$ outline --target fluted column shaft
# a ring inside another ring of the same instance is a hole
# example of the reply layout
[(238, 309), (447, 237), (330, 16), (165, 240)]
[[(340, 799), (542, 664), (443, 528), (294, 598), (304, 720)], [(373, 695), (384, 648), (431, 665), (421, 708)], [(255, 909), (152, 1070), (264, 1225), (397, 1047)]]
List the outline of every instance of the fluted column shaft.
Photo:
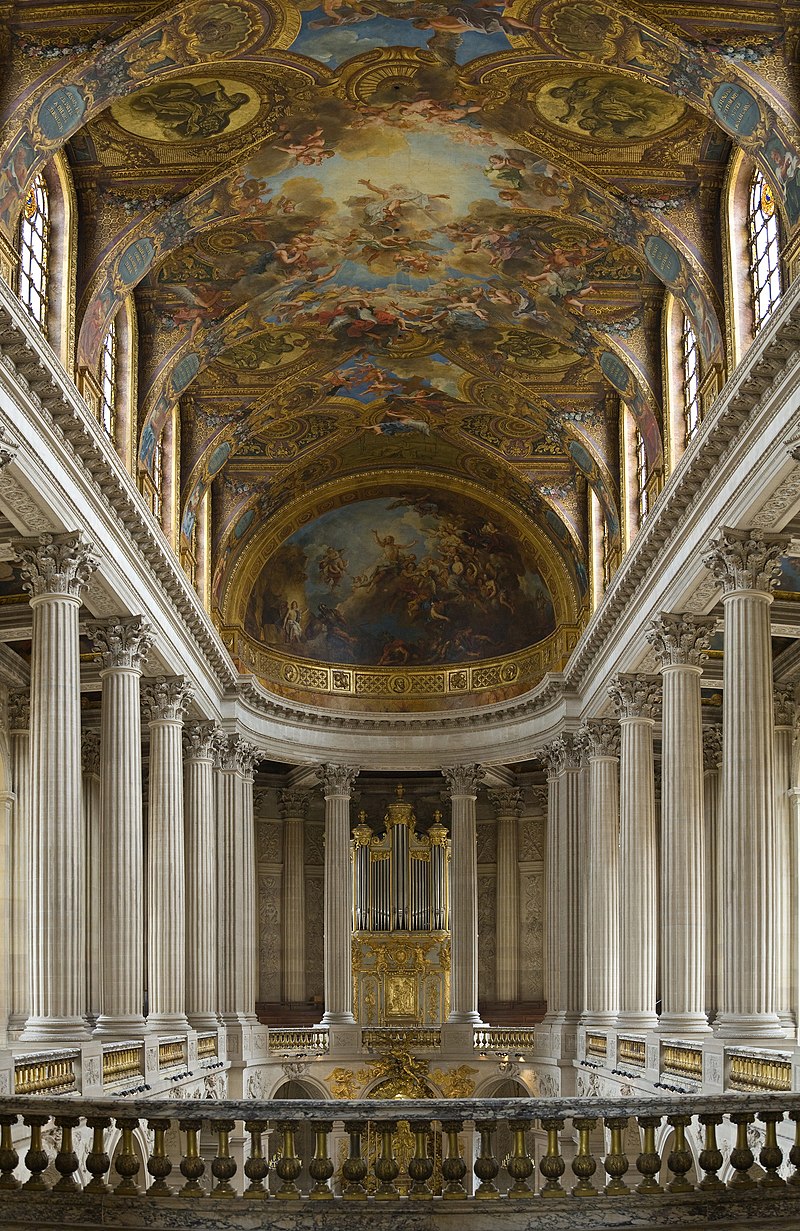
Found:
[(241, 841), (239, 848), (239, 883), (241, 887), (242, 945), (240, 994), (243, 1018), (247, 1024), (254, 1024), (257, 1020), (255, 1010), (258, 980), (258, 952), (256, 911), (257, 885), (253, 788), (255, 764), (262, 758), (257, 749), (246, 744), (241, 759), (240, 788), (242, 826)]
[(213, 766), (217, 729), (213, 723), (195, 723), (184, 729), (184, 801), (186, 866), (186, 1014), (193, 1029), (211, 1029), (217, 1026), (217, 933), (218, 923), (217, 880), (217, 834), (216, 795)]
[(725, 923), (718, 908), (722, 897), (720, 882), (719, 849), (719, 837), (721, 782), (722, 728), (706, 726), (703, 730), (704, 780), (704, 826), (705, 884), (706, 984), (705, 1009), (710, 1022), (717, 1014), (720, 975), (721, 949), (726, 942)]
[(353, 1024), (352, 955), (353, 908), (350, 851), (350, 802), (352, 786), (358, 772), (353, 766), (327, 765), (317, 771), (323, 787), (325, 803), (324, 932), (324, 978), (325, 1008), (322, 1024)]
[(628, 1029), (648, 1029), (656, 1026), (657, 908), (657, 858), (655, 817), (653, 740), (654, 716), (660, 693), (660, 681), (643, 675), (621, 675), (610, 690), (620, 716), (620, 834), (619, 838), (620, 912), (619, 1026)]
[(31, 1011), (21, 1038), (25, 1041), (55, 1042), (87, 1038), (84, 948), (85, 909), (84, 884), (85, 853), (81, 804), (79, 634), (78, 619), (82, 593), (97, 563), (81, 534), (44, 535), (36, 542), (18, 540), (15, 544), (33, 609), (31, 665), (31, 846), (30, 911), (33, 922), (31, 937)]
[(499, 788), (489, 792), (489, 798), (495, 810), (497, 831), (496, 866), (495, 975), (496, 979), (495, 998), (502, 1003), (515, 1003), (519, 998), (519, 881), (517, 824), (522, 805), (522, 792), (517, 788)]
[(84, 955), (86, 974), (87, 1002), (87, 1017), (89, 1025), (93, 1027), (100, 1016), (102, 1001), (102, 959), (98, 951), (98, 939), (102, 934), (102, 819), (100, 771), (100, 730), (87, 729), (82, 732), (81, 742), (82, 754), (82, 806), (85, 852), (85, 891), (86, 913)]
[(775, 754), (775, 898), (777, 927), (776, 936), (776, 1007), (783, 1029), (790, 1035), (794, 1035), (795, 1023), (793, 1010), (791, 937), (792, 933), (792, 864), (793, 842), (792, 838), (793, 814), (791, 795), (793, 784), (793, 743), (795, 731), (795, 707), (791, 694), (782, 691), (775, 696), (774, 750)]
[(149, 913), (148, 946), (149, 1004), (148, 1028), (160, 1034), (187, 1032), (185, 963), (186, 919), (182, 733), (183, 719), (191, 695), (186, 681), (181, 678), (163, 677), (146, 683), (142, 690), (150, 737), (148, 809), (148, 851), (147, 872)]
[(584, 955), (582, 889), (583, 862), (581, 856), (583, 805), (584, 790), (581, 774), (581, 750), (574, 733), (566, 733), (558, 738), (543, 751), (548, 774), (548, 816), (547, 820), (545, 886), (546, 997), (548, 1022), (576, 1021), (580, 1015), (583, 1002), (583, 983)]
[(557, 1012), (560, 1001), (560, 961), (558, 925), (559, 893), (558, 831), (560, 779), (558, 761), (552, 757), (546, 757), (548, 775), (547, 815), (545, 841), (544, 930), (544, 991), (546, 1006), (546, 1019), (551, 1020)]
[(619, 758), (612, 753), (619, 748), (619, 732), (604, 722), (592, 722), (584, 729), (588, 747), (589, 787), (586, 966), (585, 972), (584, 1019), (592, 1023), (610, 1023), (616, 1020), (619, 1008)]
[(721, 1037), (776, 1036), (782, 1033), (776, 996), (778, 927), (776, 892), (776, 837), (774, 728), (770, 616), (771, 588), (780, 571), (780, 554), (788, 542), (784, 537), (723, 528), (705, 562), (722, 586), (725, 628), (722, 787), (722, 804), (720, 834), (721, 884), (726, 895), (719, 906), (725, 920), (726, 940), (723, 950), (720, 1007), (714, 1030)]
[(29, 899), (31, 804), (30, 757), (30, 723), (29, 696), (27, 692), (10, 694), (8, 707), (9, 713), (12, 788), (14, 793), (10, 842), (11, 918), (9, 942), (10, 956), (10, 1000), (8, 1030), (10, 1037), (17, 1038), (22, 1031), (30, 1011), (30, 957), (32, 942), (30, 933), (34, 925)]
[(218, 873), (218, 935), (217, 958), (219, 1011), (221, 1019), (228, 1027), (252, 1025), (255, 1021), (256, 973), (255, 867), (252, 774), (257, 755), (254, 749), (237, 735), (231, 735), (219, 744), (217, 755)]
[(289, 1004), (300, 1004), (306, 1001), (305, 959), (305, 880), (304, 831), (310, 800), (309, 791), (288, 789), (281, 792), (279, 801), (283, 815), (283, 866), (282, 883), (283, 1001)]
[(451, 1001), (448, 1021), (453, 1024), (481, 1023), (478, 1007), (478, 947), (476, 802), (478, 786), (484, 773), (478, 765), (451, 767), (443, 770), (451, 800)]

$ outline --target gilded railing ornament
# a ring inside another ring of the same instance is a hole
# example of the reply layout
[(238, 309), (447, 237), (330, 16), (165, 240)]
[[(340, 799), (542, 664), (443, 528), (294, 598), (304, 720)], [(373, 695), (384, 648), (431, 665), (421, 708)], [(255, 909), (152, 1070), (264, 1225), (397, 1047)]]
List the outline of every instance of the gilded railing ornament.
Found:
[(721, 586), (724, 594), (742, 590), (752, 590), (769, 593), (773, 590), (781, 572), (780, 557), (788, 550), (789, 536), (769, 533), (756, 529), (743, 530), (722, 526), (717, 536), (709, 545), (710, 550), (703, 562)]
[(706, 658), (711, 639), (716, 629), (717, 619), (713, 616), (662, 612), (651, 623), (646, 633), (647, 640), (652, 645), (661, 666), (687, 665), (700, 666)]
[(23, 539), (12, 540), (11, 545), (21, 566), (23, 577), (23, 587), (33, 600), (50, 595), (64, 595), (80, 599), (90, 579), (100, 562), (92, 542), (80, 531), (56, 535), (43, 533), (37, 540)]

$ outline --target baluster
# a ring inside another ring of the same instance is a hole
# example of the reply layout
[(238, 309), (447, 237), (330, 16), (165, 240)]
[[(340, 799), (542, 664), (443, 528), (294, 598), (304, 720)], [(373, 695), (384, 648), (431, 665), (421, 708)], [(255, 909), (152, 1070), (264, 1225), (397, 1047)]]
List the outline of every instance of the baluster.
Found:
[(795, 1137), (789, 1153), (789, 1160), (794, 1168), (793, 1172), (786, 1182), (794, 1187), (800, 1186), (800, 1111), (790, 1111), (789, 1118), (795, 1125)]
[(86, 1123), (92, 1130), (92, 1143), (86, 1159), (86, 1168), (92, 1177), (89, 1183), (84, 1187), (84, 1192), (101, 1194), (111, 1192), (110, 1187), (104, 1178), (110, 1169), (110, 1159), (105, 1147), (105, 1132), (112, 1124), (110, 1117), (87, 1117)]
[(237, 1167), (236, 1161), (230, 1156), (229, 1135), (235, 1129), (235, 1122), (231, 1120), (215, 1120), (211, 1122), (211, 1130), (216, 1133), (218, 1138), (218, 1148), (217, 1155), (211, 1164), (211, 1173), (218, 1181), (211, 1191), (211, 1195), (215, 1197), (233, 1197), (237, 1194), (230, 1182), (236, 1173)]
[(13, 1145), (12, 1127), (17, 1123), (19, 1117), (15, 1114), (0, 1115), (0, 1190), (7, 1191), (15, 1191), (21, 1187), (20, 1181), (15, 1177), (14, 1172), (19, 1162), (18, 1153)]
[(116, 1118), (116, 1125), (121, 1131), (122, 1136), (120, 1149), (115, 1161), (115, 1170), (120, 1177), (120, 1181), (113, 1190), (115, 1195), (138, 1195), (140, 1190), (135, 1178), (138, 1174), (140, 1167), (139, 1159), (134, 1149), (133, 1138), (133, 1133), (139, 1124), (138, 1118), (125, 1118)]
[(198, 1141), (203, 1123), (199, 1120), (183, 1120), (179, 1122), (179, 1129), (187, 1134), (186, 1149), (180, 1164), (180, 1171), (186, 1182), (178, 1192), (179, 1197), (190, 1198), (205, 1197), (206, 1191), (200, 1182), (205, 1170), (205, 1163), (200, 1155)]
[(422, 1200), (432, 1199), (433, 1194), (428, 1184), (433, 1172), (433, 1158), (429, 1155), (428, 1146), (430, 1135), (430, 1121), (415, 1121), (410, 1124), (414, 1137), (415, 1147), (414, 1154), (408, 1163), (408, 1173), (413, 1183), (408, 1194), (411, 1199)]
[(474, 1195), (476, 1199), (492, 1199), (499, 1196), (499, 1191), (493, 1182), (499, 1171), (499, 1165), (493, 1154), (492, 1137), (497, 1125), (492, 1121), (475, 1121), (475, 1127), (480, 1137), (480, 1150), (473, 1167), (474, 1173), (481, 1182), (476, 1190)]
[(25, 1115), (22, 1122), (31, 1129), (30, 1145), (25, 1157), (25, 1165), (30, 1173), (30, 1177), (22, 1186), (24, 1190), (38, 1192), (49, 1191), (49, 1186), (42, 1176), (49, 1164), (49, 1158), (42, 1146), (42, 1129), (49, 1121), (50, 1116), (34, 1115)]
[(153, 1178), (153, 1182), (147, 1190), (148, 1194), (154, 1196), (172, 1196), (172, 1191), (166, 1181), (172, 1170), (173, 1165), (167, 1155), (165, 1144), (165, 1134), (169, 1129), (171, 1120), (160, 1119), (148, 1119), (148, 1126), (154, 1134), (154, 1142), (153, 1149), (146, 1164), (149, 1175)]
[(704, 1146), (699, 1155), (699, 1164), (705, 1175), (696, 1187), (704, 1191), (717, 1191), (722, 1190), (726, 1187), (716, 1174), (723, 1165), (723, 1156), (718, 1147), (716, 1136), (716, 1127), (723, 1122), (723, 1115), (702, 1114), (698, 1117), (705, 1130), (705, 1137)]
[(290, 1121), (280, 1121), (276, 1126), (282, 1137), (281, 1155), (275, 1165), (275, 1170), (282, 1183), (275, 1195), (280, 1199), (289, 1200), (300, 1200), (301, 1194), (295, 1182), (301, 1173), (302, 1169), (302, 1161), (296, 1156), (295, 1145), (295, 1124)]
[(263, 1184), (269, 1173), (269, 1161), (264, 1157), (263, 1148), (263, 1135), (267, 1128), (267, 1121), (246, 1121), (244, 1130), (249, 1133), (251, 1141), (250, 1155), (244, 1165), (244, 1174), (251, 1181), (243, 1194), (246, 1198), (257, 1199), (266, 1199), (269, 1195), (268, 1188)]
[(578, 1134), (578, 1149), (571, 1165), (573, 1173), (577, 1177), (577, 1181), (572, 1188), (572, 1195), (581, 1197), (598, 1195), (597, 1190), (591, 1179), (597, 1168), (597, 1163), (589, 1148), (590, 1134), (596, 1127), (597, 1123), (596, 1118), (581, 1118), (574, 1119), (574, 1125)]
[(368, 1166), (361, 1153), (361, 1138), (365, 1127), (362, 1122), (352, 1121), (344, 1121), (344, 1127), (349, 1136), (349, 1155), (342, 1165), (342, 1174), (344, 1181), (342, 1196), (346, 1199), (353, 1200), (366, 1200), (367, 1194), (364, 1182), (368, 1170)]
[(776, 1131), (776, 1126), (778, 1122), (782, 1121), (783, 1115), (780, 1111), (770, 1111), (758, 1114), (758, 1119), (765, 1124), (765, 1141), (759, 1155), (759, 1161), (766, 1173), (759, 1181), (759, 1186), (763, 1188), (784, 1188), (786, 1182), (777, 1174), (783, 1160), (783, 1154), (777, 1142)]
[(397, 1127), (397, 1121), (382, 1121), (379, 1126), (380, 1142), (380, 1152), (374, 1164), (374, 1172), (376, 1177), (380, 1182), (375, 1194), (376, 1198), (384, 1200), (399, 1198), (399, 1192), (394, 1182), (400, 1170), (399, 1166), (394, 1155), (394, 1137)]
[(566, 1191), (560, 1183), (560, 1177), (564, 1174), (566, 1167), (565, 1162), (559, 1151), (559, 1132), (564, 1126), (564, 1120), (556, 1118), (541, 1119), (542, 1128), (547, 1132), (547, 1146), (545, 1154), (540, 1161), (540, 1170), (547, 1180), (541, 1191), (541, 1197), (553, 1198), (566, 1196)]
[(675, 1130), (673, 1147), (668, 1155), (667, 1164), (669, 1170), (675, 1177), (665, 1186), (670, 1193), (684, 1193), (694, 1191), (694, 1185), (686, 1179), (686, 1175), (692, 1168), (692, 1156), (685, 1139), (685, 1128), (691, 1121), (691, 1116), (668, 1116), (667, 1121)]
[(442, 1195), (444, 1200), (459, 1200), (466, 1199), (467, 1193), (463, 1183), (467, 1170), (466, 1162), (461, 1155), (459, 1141), (459, 1135), (463, 1129), (463, 1121), (457, 1120), (442, 1121), (442, 1129), (447, 1138), (447, 1154), (442, 1163), (442, 1172), (443, 1178), (446, 1182)]
[(509, 1128), (513, 1135), (513, 1150), (506, 1168), (510, 1177), (514, 1182), (507, 1194), (509, 1198), (529, 1198), (535, 1195), (533, 1190), (527, 1182), (535, 1169), (533, 1160), (527, 1149), (525, 1132), (531, 1131), (532, 1121), (527, 1119), (515, 1119), (509, 1121)]
[(636, 1160), (637, 1171), (644, 1177), (634, 1190), (642, 1195), (662, 1193), (663, 1188), (656, 1178), (660, 1170), (661, 1164), (661, 1158), (656, 1149), (655, 1140), (655, 1132), (661, 1122), (661, 1116), (640, 1116), (637, 1121), (643, 1133), (642, 1149)]
[(333, 1193), (329, 1181), (335, 1170), (334, 1165), (329, 1155), (328, 1136), (333, 1128), (333, 1123), (329, 1121), (322, 1121), (314, 1123), (315, 1141), (315, 1153), (309, 1164), (309, 1172), (315, 1183), (309, 1194), (309, 1199), (320, 1200), (326, 1200), (333, 1199)]
[(73, 1145), (73, 1129), (80, 1124), (80, 1116), (57, 1116), (54, 1123), (61, 1128), (61, 1138), (60, 1147), (55, 1158), (54, 1165), (61, 1178), (54, 1186), (54, 1191), (61, 1191), (76, 1192), (82, 1188), (73, 1176), (79, 1165), (78, 1158)]
[(611, 1117), (605, 1119), (605, 1124), (610, 1133), (610, 1149), (604, 1160), (604, 1167), (610, 1178), (604, 1189), (605, 1194), (612, 1196), (629, 1194), (630, 1190), (622, 1178), (629, 1169), (629, 1162), (622, 1148), (622, 1135), (628, 1123), (628, 1117)]
[(755, 1182), (748, 1173), (754, 1162), (754, 1156), (749, 1146), (747, 1138), (747, 1129), (754, 1119), (753, 1115), (748, 1113), (735, 1113), (730, 1116), (731, 1122), (737, 1126), (736, 1142), (730, 1154), (730, 1162), (734, 1169), (734, 1174), (728, 1184), (729, 1188), (755, 1188)]

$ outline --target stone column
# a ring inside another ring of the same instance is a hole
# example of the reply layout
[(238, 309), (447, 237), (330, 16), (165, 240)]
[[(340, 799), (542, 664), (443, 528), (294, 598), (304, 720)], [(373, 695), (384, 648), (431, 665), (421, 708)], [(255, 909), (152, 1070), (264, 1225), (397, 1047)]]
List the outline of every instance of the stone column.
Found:
[(26, 691), (9, 693), (8, 703), (11, 767), (11, 783), (14, 794), (9, 858), (11, 879), (10, 971), (10, 1012), (8, 1026), (9, 1038), (18, 1038), (30, 1013), (30, 956), (34, 940), (31, 934), (34, 925), (30, 905), (29, 877), (31, 857), (30, 844), (31, 814), (30, 743), (30, 696)]
[(162, 1035), (186, 1032), (190, 1026), (186, 1017), (185, 972), (186, 920), (182, 737), (183, 719), (192, 696), (188, 681), (182, 677), (159, 677), (142, 684), (142, 701), (150, 732), (147, 871), (148, 891), (148, 922), (149, 1030)]
[(443, 772), (451, 801), (451, 901), (450, 918), (451, 940), (451, 1004), (448, 1022), (454, 1024), (481, 1024), (478, 1008), (478, 943), (476, 803), (478, 786), (485, 773), (480, 766), (472, 764), (445, 768)]
[(592, 720), (584, 724), (580, 733), (588, 754), (589, 784), (589, 812), (588, 817), (586, 923), (586, 960), (583, 1020), (592, 1024), (613, 1024), (617, 1019), (619, 1008), (619, 759), (620, 734), (618, 724), (610, 720)]
[(581, 857), (582, 832), (582, 751), (575, 734), (567, 732), (560, 736), (543, 751), (548, 772), (548, 811), (546, 844), (545, 925), (546, 962), (549, 973), (546, 989), (547, 1005), (546, 1021), (575, 1023), (579, 1019), (583, 1000), (584, 912), (582, 885), (583, 861)]
[(102, 883), (101, 859), (102, 815), (100, 796), (100, 730), (84, 729), (81, 736), (81, 763), (82, 773), (81, 788), (85, 857), (85, 957), (87, 1000), (87, 1021), (94, 1028), (101, 1011), (102, 995), (102, 957), (98, 940), (102, 935), (101, 903)]
[(87, 1038), (84, 939), (85, 921), (83, 824), (80, 787), (79, 616), (81, 596), (98, 562), (87, 539), (79, 532), (14, 541), (33, 612), (31, 667), (31, 831), (30, 912), (33, 922), (31, 936), (31, 1011), (22, 1035), (24, 1041), (53, 1043)]
[(95, 961), (102, 961), (101, 1010), (95, 1032), (100, 1038), (125, 1039), (142, 1035), (146, 1026), (143, 1014), (144, 874), (140, 691), (142, 665), (155, 638), (151, 626), (139, 616), (129, 619), (104, 621), (91, 627), (95, 648), (101, 659), (102, 700), (100, 750), (100, 787), (102, 826), (100, 849), (101, 883), (101, 927), (94, 939)]
[(351, 945), (353, 926), (352, 880), (350, 854), (350, 820), (349, 811), (352, 786), (359, 771), (356, 767), (329, 764), (318, 768), (317, 775), (323, 787), (325, 803), (324, 935), (324, 972), (325, 1008), (322, 1025), (353, 1024), (352, 960)]
[(709, 1021), (713, 1021), (717, 1013), (721, 949), (726, 942), (725, 925), (719, 910), (720, 895), (718, 849), (721, 782), (720, 770), (722, 758), (722, 726), (705, 726), (702, 731), (703, 757), (705, 891), (706, 983), (705, 1008)]
[(701, 665), (716, 625), (715, 617), (661, 613), (646, 634), (659, 659), (663, 684), (661, 845), (661, 934), (662, 1032), (680, 1034), (708, 1032), (705, 1010), (705, 942), (702, 721), (700, 685)]
[(725, 618), (722, 801), (719, 850), (724, 897), (718, 906), (726, 924), (726, 941), (722, 953), (722, 978), (715, 1032), (720, 1037), (777, 1036), (781, 1034), (776, 990), (778, 931), (775, 864), (776, 842), (774, 740), (770, 614), (773, 586), (780, 572), (780, 556), (789, 543), (785, 536), (723, 527), (704, 562), (722, 587)]
[(217, 1029), (217, 971), (218, 915), (217, 886), (217, 833), (216, 794), (213, 769), (218, 729), (212, 721), (187, 724), (183, 731), (185, 844), (186, 862), (186, 1012), (190, 1025), (197, 1030)]
[(217, 753), (218, 871), (218, 899), (219, 903), (217, 957), (219, 1014), (227, 1028), (249, 1026), (255, 1023), (257, 929), (255, 913), (255, 887), (256, 871), (252, 798), (252, 777), (255, 760), (261, 755), (237, 734), (231, 734), (219, 741)]
[(640, 674), (620, 674), (608, 689), (620, 720), (620, 819), (619, 852), (620, 902), (619, 927), (620, 941), (619, 1026), (625, 1029), (647, 1030), (656, 1027), (656, 982), (658, 925), (657, 902), (657, 858), (654, 789), (653, 731), (661, 694), (660, 677)]
[(794, 698), (790, 691), (777, 690), (774, 697), (775, 805), (775, 904), (777, 921), (776, 942), (776, 1002), (778, 1015), (784, 1030), (788, 1036), (795, 1037), (795, 1023), (793, 1011), (791, 938), (793, 909), (791, 876), (793, 841), (792, 837), (793, 819), (791, 792), (793, 785), (793, 744), (796, 718)]
[(497, 831), (496, 878), (496, 983), (495, 994), (497, 1002), (513, 1004), (519, 1000), (520, 973), (519, 968), (519, 914), (518, 821), (522, 810), (523, 796), (521, 788), (505, 787), (489, 790), (488, 798), (495, 811)]
[(257, 873), (255, 843), (254, 792), (254, 775), (256, 766), (264, 758), (261, 750), (242, 740), (240, 745), (239, 766), (242, 830), (239, 852), (240, 864), (239, 882), (242, 888), (242, 933), (241, 992), (244, 1020), (248, 1024), (254, 1024), (258, 1021), (255, 1010), (258, 982), (259, 941), (256, 903), (257, 899)]
[(306, 999), (305, 966), (305, 876), (304, 831), (312, 794), (307, 790), (288, 788), (279, 793), (279, 803), (283, 819), (283, 863), (282, 886), (282, 941), (283, 999), (285, 1003), (295, 1005), (304, 1004)]

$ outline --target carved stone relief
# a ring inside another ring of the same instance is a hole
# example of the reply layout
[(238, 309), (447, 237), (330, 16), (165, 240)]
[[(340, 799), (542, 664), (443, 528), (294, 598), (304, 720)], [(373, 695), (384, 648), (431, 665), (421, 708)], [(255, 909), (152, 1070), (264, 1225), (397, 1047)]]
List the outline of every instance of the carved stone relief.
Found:
[(282, 862), (282, 855), (281, 826), (275, 821), (261, 821), (256, 826), (256, 835), (257, 857), (259, 863), (278, 864)]
[(281, 877), (279, 873), (259, 874), (258, 884), (259, 956), (259, 1000), (274, 1002), (281, 1000), (281, 928), (280, 911)]
[(538, 1001), (544, 999), (543, 978), (543, 918), (544, 876), (542, 871), (522, 872), (520, 879), (520, 995), (523, 1000)]
[(324, 994), (324, 981), (322, 940), (324, 920), (323, 913), (323, 881), (321, 876), (306, 875), (305, 881), (306, 929), (305, 945), (306, 961), (306, 993), (308, 997), (322, 998)]
[(495, 996), (496, 941), (496, 884), (494, 872), (479, 873), (478, 878), (478, 989), (479, 999), (493, 1000)]

